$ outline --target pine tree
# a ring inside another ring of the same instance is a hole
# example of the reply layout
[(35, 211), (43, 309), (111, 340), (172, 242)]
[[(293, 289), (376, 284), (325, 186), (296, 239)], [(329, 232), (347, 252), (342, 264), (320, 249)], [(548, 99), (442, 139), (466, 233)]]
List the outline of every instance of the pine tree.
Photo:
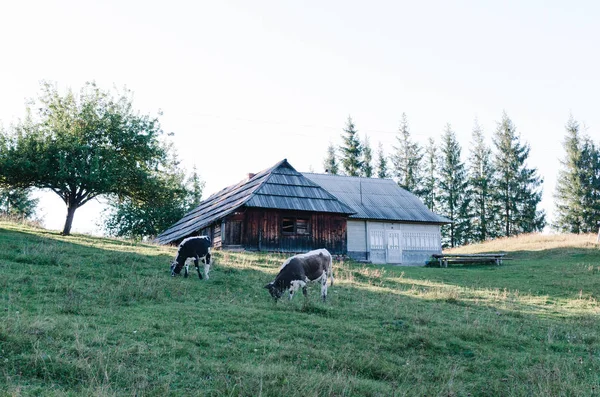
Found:
[(405, 189), (418, 195), (421, 181), (421, 177), (419, 168), (422, 157), (421, 150), (418, 144), (411, 139), (406, 113), (402, 113), (402, 119), (397, 138), (398, 146), (394, 147), (394, 154), (392, 157), (393, 169), (393, 173), (397, 180), (398, 185)]
[(332, 143), (330, 143), (327, 150), (327, 154), (325, 159), (323, 163), (323, 167), (325, 172), (336, 176), (339, 172), (339, 166), (338, 161), (336, 155), (336, 150)]
[(362, 145), (363, 150), (362, 169), (362, 176), (369, 178), (373, 177), (373, 171), (372, 160), (373, 162), (372, 154), (372, 150), (370, 146), (369, 138), (365, 135)]
[(350, 176), (360, 176), (362, 165), (361, 156), (362, 158), (362, 147), (358, 137), (358, 133), (350, 116), (348, 118), (346, 127), (342, 136), (343, 144), (340, 148), (341, 156), (341, 164), (346, 174)]
[(491, 149), (486, 145), (484, 135), (482, 130), (476, 120), (473, 130), (470, 155), (469, 160), (469, 182), (472, 194), (471, 199), (471, 207), (470, 211), (473, 216), (473, 240), (480, 242), (494, 236), (492, 232), (494, 219), (493, 202), (490, 196), (493, 174), (493, 170), (491, 160)]
[(189, 192), (189, 204), (187, 204), (188, 211), (198, 207), (201, 201), (202, 195), (203, 190), (205, 185), (205, 182), (201, 180), (197, 172), (196, 166), (194, 164), (191, 176), (188, 179), (187, 184), (192, 187)]
[(424, 170), (423, 181), (423, 186), (420, 197), (421, 197), (425, 205), (432, 211), (436, 210), (438, 183), (438, 160), (437, 147), (434, 138), (429, 138), (428, 143), (425, 149), (424, 162), (423, 166)]
[(597, 232), (600, 224), (600, 150), (587, 136), (583, 141), (580, 163), (580, 179), (582, 182), (582, 213), (581, 232), (588, 233), (593, 232)]
[(452, 247), (470, 242), (470, 221), (468, 212), (469, 202), (467, 173), (464, 164), (461, 160), (461, 148), (450, 125), (448, 124), (442, 137), (442, 158), (439, 175), (439, 199), (441, 214), (454, 222), (442, 227), (442, 235), (445, 245)]
[(509, 236), (541, 230), (545, 225), (545, 213), (537, 208), (541, 200), (541, 189), (542, 179), (538, 176), (536, 168), (527, 168), (526, 164), (530, 149), (527, 144), (521, 144), (520, 139), (512, 122), (507, 115), (503, 113), (502, 120), (498, 125), (493, 141), (496, 150), (493, 159), (494, 168), (496, 172), (493, 195), (499, 210), (501, 229), (497, 232), (502, 236)]
[(579, 233), (582, 231), (583, 215), (583, 206), (584, 191), (582, 173), (582, 166), (586, 168), (587, 164), (582, 164), (582, 144), (579, 129), (579, 124), (575, 121), (571, 115), (565, 127), (567, 133), (563, 143), (563, 147), (565, 151), (565, 158), (561, 162), (561, 168), (558, 175), (555, 194), (556, 218), (554, 227), (561, 232), (572, 233)]
[(388, 167), (388, 161), (386, 157), (384, 152), (382, 143), (380, 142), (379, 142), (377, 154), (377, 177), (382, 179), (386, 179), (390, 177)]

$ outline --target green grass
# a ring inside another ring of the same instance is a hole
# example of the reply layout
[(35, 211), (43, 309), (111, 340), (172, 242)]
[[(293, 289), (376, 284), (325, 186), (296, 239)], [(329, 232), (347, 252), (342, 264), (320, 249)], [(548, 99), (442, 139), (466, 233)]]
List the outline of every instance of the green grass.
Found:
[[(284, 257), (273, 254), (217, 252), (210, 280), (169, 276), (169, 263), (175, 252), (175, 248), (83, 236), (64, 237), (45, 230), (5, 222), (0, 224), (0, 396), (38, 395), (157, 396), (174, 395), (245, 396), (600, 396), (600, 250), (595, 244), (576, 240), (554, 244), (548, 241), (523, 245), (524, 238), (503, 241), (502, 249), (513, 259), (502, 266), (398, 267), (334, 262), (335, 281), (326, 304), (320, 303), (317, 285), (310, 288), (307, 302), (301, 295), (274, 304), (263, 286), (273, 278)], [(471, 252), (500, 250), (494, 245), (465, 247)]]

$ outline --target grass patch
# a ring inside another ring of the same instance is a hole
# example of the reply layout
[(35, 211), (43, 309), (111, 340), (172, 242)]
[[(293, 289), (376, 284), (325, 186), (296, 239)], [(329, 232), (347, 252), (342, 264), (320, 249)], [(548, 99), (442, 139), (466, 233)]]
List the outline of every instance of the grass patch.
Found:
[[(334, 264), (335, 280), (325, 304), (320, 301), (320, 286), (310, 286), (307, 300), (302, 295), (275, 303), (263, 286), (274, 277), (285, 256), (275, 254), (216, 252), (210, 280), (170, 278), (169, 265), (176, 248), (85, 236), (68, 237), (26, 225), (4, 222), (0, 224), (0, 395), (128, 395), (151, 396), (178, 395), (235, 396), (411, 396), (415, 395), (474, 396), (510, 396), (599, 395), (600, 387), (600, 331), (598, 295), (600, 288), (600, 250), (588, 241), (548, 241), (502, 240), (502, 248), (514, 259), (501, 266), (434, 268), (375, 266), (347, 262)], [(497, 246), (480, 245), (462, 249), (497, 251)]]

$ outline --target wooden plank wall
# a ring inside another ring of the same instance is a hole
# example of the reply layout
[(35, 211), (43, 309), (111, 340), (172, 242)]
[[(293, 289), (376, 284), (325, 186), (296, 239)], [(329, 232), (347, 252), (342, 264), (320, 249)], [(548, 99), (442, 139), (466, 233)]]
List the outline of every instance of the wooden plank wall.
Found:
[[(235, 214), (227, 220), (242, 220), (242, 245), (245, 249), (252, 250), (287, 252), (303, 252), (318, 248), (325, 248), (334, 254), (345, 254), (347, 250), (346, 243), (346, 217), (336, 214), (280, 211), (276, 210), (253, 209), (249, 208), (243, 213)], [(281, 231), (282, 219), (288, 217), (309, 219), (310, 233), (306, 235), (283, 235)]]

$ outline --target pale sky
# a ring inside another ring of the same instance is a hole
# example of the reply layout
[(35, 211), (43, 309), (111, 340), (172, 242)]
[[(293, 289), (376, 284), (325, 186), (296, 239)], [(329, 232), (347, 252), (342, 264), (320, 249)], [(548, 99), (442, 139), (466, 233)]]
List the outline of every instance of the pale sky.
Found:
[[(531, 146), (529, 166), (536, 167), (545, 181), (542, 206), (552, 220), (554, 191), (567, 118), (571, 112), (597, 143), (599, 139), (600, 50), (600, 3), (592, 1), (215, 1), (20, 1), (3, 1), (0, 6), (0, 120), (5, 127), (23, 115), (26, 99), (38, 96), (41, 79), (78, 90), (86, 81), (95, 80), (102, 89), (126, 86), (135, 92), (134, 106), (144, 113), (165, 112), (160, 119), (164, 132), (175, 132), (173, 139), (184, 167), (196, 166), (206, 184), (204, 197), (285, 158), (299, 171), (323, 172), (322, 164), (329, 142), (339, 145), (347, 117), (351, 115), (362, 139), (367, 133), (374, 151), (380, 141), (390, 154), (403, 112), (407, 114), (412, 136), (423, 145), (430, 136), (438, 140), (447, 122), (452, 125), (467, 157), (475, 118), (490, 138), (505, 109), (524, 141)], [(49, 229), (62, 229), (67, 209), (54, 193), (41, 194), (40, 213)], [(102, 205), (92, 201), (76, 211), (73, 232), (96, 232)]]

